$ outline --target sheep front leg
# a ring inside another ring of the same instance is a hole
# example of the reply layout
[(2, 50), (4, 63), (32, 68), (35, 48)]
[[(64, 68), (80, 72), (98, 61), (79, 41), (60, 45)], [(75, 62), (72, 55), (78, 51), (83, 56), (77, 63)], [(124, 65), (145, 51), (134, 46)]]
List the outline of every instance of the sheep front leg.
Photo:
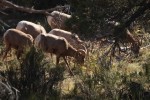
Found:
[(7, 53), (11, 50), (11, 46), (10, 45), (6, 45), (6, 47), (4, 55), (2, 60), (4, 61), (5, 57), (6, 59)]
[(20, 48), (19, 47), (16, 53), (16, 54), (18, 61), (20, 57), (23, 52), (24, 51)]
[(59, 62), (60, 56), (56, 56), (56, 66), (58, 66)]
[(71, 69), (70, 68), (70, 67), (65, 57), (63, 57), (64, 60), (68, 68), (71, 75), (74, 76), (74, 75)]

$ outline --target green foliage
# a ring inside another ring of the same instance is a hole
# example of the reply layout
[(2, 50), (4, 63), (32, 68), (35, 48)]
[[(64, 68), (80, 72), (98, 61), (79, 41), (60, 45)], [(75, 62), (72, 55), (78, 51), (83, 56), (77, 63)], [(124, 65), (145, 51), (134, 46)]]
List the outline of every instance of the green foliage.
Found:
[[(112, 27), (110, 29), (109, 21), (118, 21), (122, 23), (125, 23), (137, 9), (139, 6), (144, 0), (136, 0), (138, 1), (132, 0), (112, 0), (114, 1), (108, 0), (72, 0), (68, 0), (68, 1), (71, 6), (73, 10), (72, 16), (71, 20), (67, 21), (67, 24), (69, 28), (78, 34), (81, 34), (88, 37), (94, 36), (97, 34), (105, 34), (109, 32), (110, 34)], [(148, 18), (147, 16), (146, 18)]]
[(63, 77), (64, 67), (52, 67), (54, 66), (52, 62), (46, 60), (44, 54), (42, 50), (37, 50), (33, 47), (31, 48), (26, 50), (26, 52), (20, 60), (18, 61), (16, 58), (11, 60), (5, 64), (5, 63), (0, 65), (5, 66), (6, 66), (4, 73), (9, 81), (11, 82), (11, 84), (19, 90), (21, 95), (20, 98), (22, 98), (30, 100), (40, 100), (44, 98), (51, 98), (55, 99), (59, 98), (59, 91), (54, 89), (53, 85), (54, 86), (55, 85), (60, 81), (64, 79)]
[(107, 5), (107, 1), (97, 0), (85, 0), (87, 1), (82, 0), (78, 0), (74, 1), (70, 0), (71, 7), (75, 10), (73, 13), (71, 21), (70, 19), (70, 24), (68, 21), (68, 23), (70, 27), (71, 28), (77, 33), (86, 34), (86, 35), (90, 34), (93, 35), (95, 33), (100, 32), (100, 30), (99, 28), (103, 27), (100, 25), (104, 24), (105, 18), (104, 19), (105, 13), (104, 15), (105, 11), (103, 9), (103, 4), (106, 5)]
[(46, 63), (43, 63), (42, 61), (44, 57), (43, 53), (41, 52), (36, 52), (36, 49), (34, 47), (26, 54), (25, 58), (22, 59), (22, 62), (20, 66), (21, 68), (21, 84), (25, 84), (21, 87), (23, 88), (28, 87), (27, 90), (28, 91), (32, 92), (33, 91), (40, 91), (36, 88), (43, 85), (44, 81), (43, 78), (44, 80), (45, 74), (44, 76), (45, 72), (44, 73), (45, 69), (44, 67)]

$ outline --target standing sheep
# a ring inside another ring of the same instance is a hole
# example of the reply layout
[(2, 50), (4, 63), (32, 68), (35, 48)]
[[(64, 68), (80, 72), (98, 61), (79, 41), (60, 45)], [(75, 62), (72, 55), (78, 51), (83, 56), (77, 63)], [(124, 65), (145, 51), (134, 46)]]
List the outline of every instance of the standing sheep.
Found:
[(17, 50), (16, 55), (17, 55), (17, 59), (19, 59), (24, 50), (26, 46), (31, 46), (33, 43), (33, 37), (29, 34), (27, 34), (19, 30), (15, 29), (9, 29), (4, 33), (3, 38), (4, 41), (3, 41), (5, 45), (5, 53), (3, 57), (3, 61), (7, 55), (7, 54), (11, 49), (12, 48), (16, 49)]
[(21, 31), (31, 35), (34, 39), (40, 34), (45, 34), (46, 32), (46, 31), (43, 26), (36, 24), (35, 23), (23, 20), (24, 21), (21, 21), (17, 24), (16, 29), (21, 30)]
[(71, 15), (66, 14), (58, 11), (53, 11), (51, 14), (51, 16), (47, 16), (47, 21), (51, 28), (52, 29), (57, 28), (65, 30), (67, 30), (67, 28), (65, 24), (65, 21), (71, 18)]
[(40, 34), (40, 36), (39, 34), (35, 40), (35, 46), (40, 48), (44, 51), (50, 53), (52, 53), (56, 55), (56, 65), (60, 64), (59, 63), (60, 57), (62, 57), (67, 65), (71, 73), (72, 73), (70, 68), (66, 60), (66, 56), (74, 57), (78, 63), (82, 64), (83, 62), (84, 64), (85, 52), (82, 50), (77, 50), (70, 45), (65, 38), (57, 36), (50, 34)]
[(60, 29), (53, 29), (48, 33), (51, 34), (62, 37), (64, 37), (68, 42), (70, 44), (76, 49), (82, 49), (86, 52), (87, 51), (85, 46), (83, 45), (83, 41), (79, 39), (81, 38), (77, 37), (79, 36), (71, 33), (71, 32)]

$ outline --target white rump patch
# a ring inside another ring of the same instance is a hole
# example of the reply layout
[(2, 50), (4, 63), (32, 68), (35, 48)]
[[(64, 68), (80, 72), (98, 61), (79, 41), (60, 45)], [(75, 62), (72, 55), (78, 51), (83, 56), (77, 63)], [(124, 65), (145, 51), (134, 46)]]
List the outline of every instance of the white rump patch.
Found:
[(24, 21), (20, 21), (17, 25), (16, 29), (21, 30), (24, 26)]
[(47, 19), (48, 24), (51, 25), (51, 24), (53, 17), (52, 16), (48, 16)]

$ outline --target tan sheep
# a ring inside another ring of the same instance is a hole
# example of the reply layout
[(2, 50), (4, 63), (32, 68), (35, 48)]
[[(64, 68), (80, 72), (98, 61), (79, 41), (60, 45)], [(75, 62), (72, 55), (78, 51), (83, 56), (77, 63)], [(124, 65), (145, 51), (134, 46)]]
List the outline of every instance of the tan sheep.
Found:
[(35, 46), (40, 48), (44, 51), (50, 53), (52, 53), (56, 55), (56, 65), (60, 64), (59, 63), (60, 57), (62, 57), (67, 65), (71, 73), (71, 70), (66, 60), (66, 58), (67, 56), (74, 57), (78, 63), (82, 64), (84, 63), (85, 53), (83, 50), (77, 50), (70, 45), (65, 38), (57, 36), (50, 34), (40, 34), (40, 36), (39, 34), (35, 40)]
[(83, 43), (83, 41), (77, 36), (79, 35), (73, 34), (71, 32), (60, 29), (53, 29), (47, 34), (52, 34), (57, 36), (64, 37), (68, 42), (70, 44), (76, 49), (81, 49), (85, 51), (86, 53), (87, 51), (87, 50)]
[(57, 11), (53, 11), (51, 14), (51, 16), (47, 16), (47, 21), (51, 28), (52, 29), (57, 28), (65, 30), (67, 30), (67, 28), (65, 24), (65, 21), (71, 18), (71, 15), (67, 14)]
[(24, 21), (21, 21), (17, 24), (16, 29), (20, 30), (28, 34), (29, 34), (35, 39), (37, 36), (38, 35), (43, 33), (44, 35), (46, 32), (46, 31), (43, 26), (36, 24), (32, 22), (23, 20)]
[(27, 34), (19, 30), (15, 29), (9, 29), (4, 33), (3, 38), (4, 41), (3, 41), (5, 45), (5, 52), (3, 58), (3, 60), (6, 58), (7, 54), (11, 49), (12, 48), (16, 49), (17, 50), (16, 55), (17, 55), (17, 59), (19, 59), (25, 48), (25, 47), (30, 46), (33, 44), (33, 37), (29, 34)]

